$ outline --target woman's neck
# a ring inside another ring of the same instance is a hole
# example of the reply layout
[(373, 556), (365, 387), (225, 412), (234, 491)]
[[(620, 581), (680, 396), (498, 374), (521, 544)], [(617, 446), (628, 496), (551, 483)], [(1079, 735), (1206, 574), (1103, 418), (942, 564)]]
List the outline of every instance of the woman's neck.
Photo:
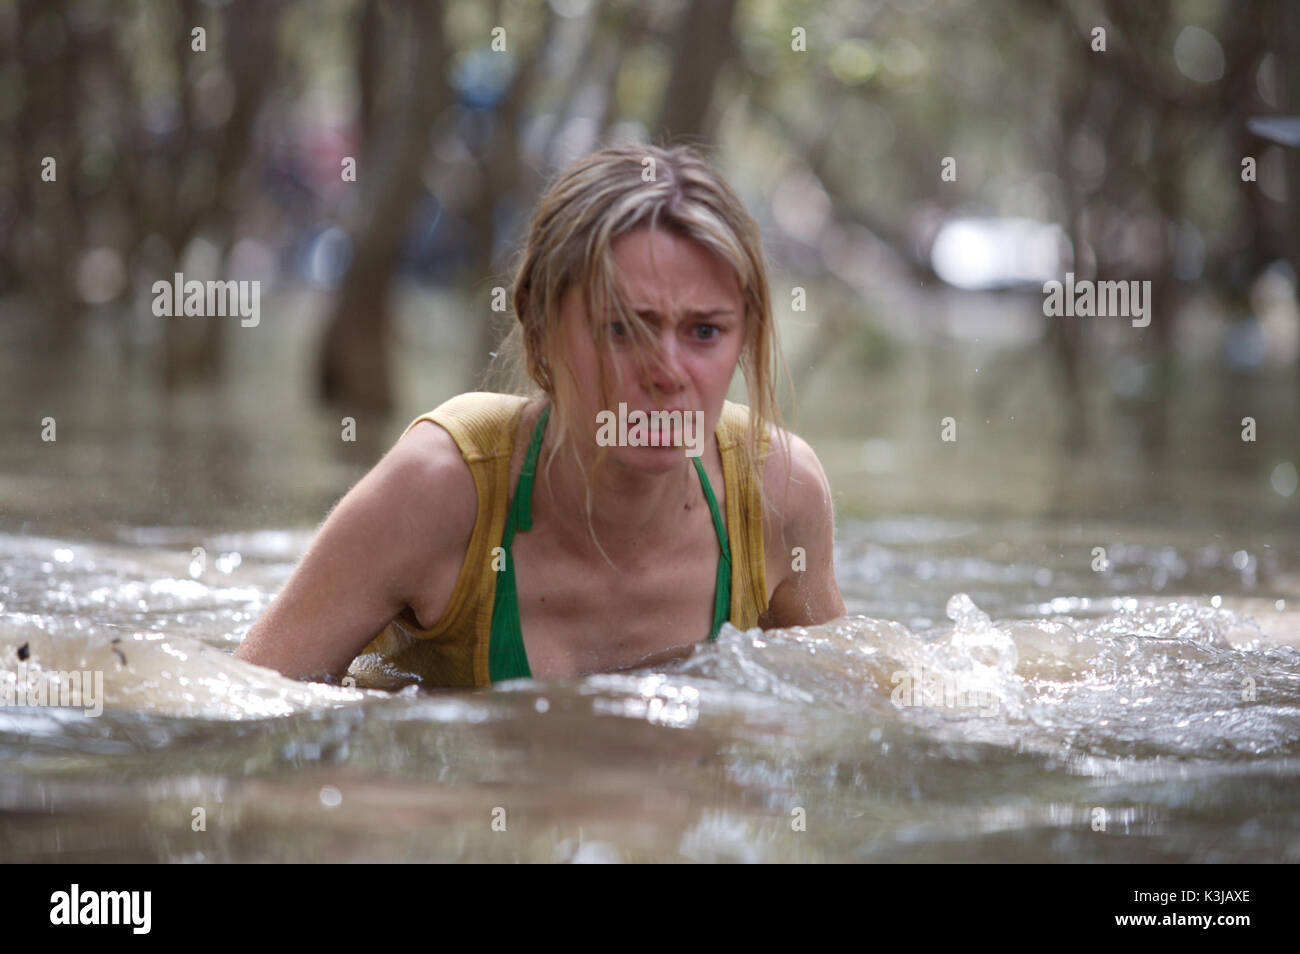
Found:
[[(576, 431), (571, 421), (567, 442), (551, 460), (559, 428), (555, 426), (556, 407), (552, 406), (534, 476), (534, 520), (540, 517), (560, 529), (566, 539), (594, 550), (587, 524), (587, 493), (590, 486), (591, 528), (604, 548), (640, 547), (665, 538), (680, 524), (682, 514), (703, 502), (702, 490), (691, 459), (682, 454), (679, 467), (655, 474), (625, 466), (615, 457), (614, 448), (602, 448), (592, 444), (579, 445), (575, 456), (575, 440), (590, 441), (589, 430)], [(596, 462), (603, 451), (604, 458), (597, 467)]]

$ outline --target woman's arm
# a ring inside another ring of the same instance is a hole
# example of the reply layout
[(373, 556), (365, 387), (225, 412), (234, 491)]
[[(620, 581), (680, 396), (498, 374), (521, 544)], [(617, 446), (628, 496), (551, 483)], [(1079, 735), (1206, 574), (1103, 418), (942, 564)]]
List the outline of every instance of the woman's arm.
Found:
[[(791, 475), (787, 491), (783, 473), (766, 475), (764, 480), (775, 479), (769, 486), (780, 504), (782, 530), (779, 537), (782, 556), (778, 561), (785, 576), (773, 592), (768, 610), (757, 620), (763, 629), (822, 623), (848, 614), (834, 575), (833, 554), (834, 513), (830, 486), (820, 462), (812, 448), (799, 435), (789, 434), (791, 457)], [(804, 569), (795, 569), (794, 547), (803, 548)]]
[(421, 595), (445, 609), (466, 551), (476, 515), (476, 494), (472, 476), (451, 436), (438, 425), (413, 427), (333, 508), (292, 575), (234, 652), (236, 657), (298, 678), (342, 675), (358, 653), (397, 615)]

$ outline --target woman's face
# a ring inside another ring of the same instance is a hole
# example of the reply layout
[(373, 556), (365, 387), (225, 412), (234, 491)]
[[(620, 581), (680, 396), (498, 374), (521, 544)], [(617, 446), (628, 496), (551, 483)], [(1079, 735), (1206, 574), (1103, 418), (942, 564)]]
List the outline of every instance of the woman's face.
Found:
[[(617, 417), (622, 402), (628, 411), (678, 410), (703, 413), (703, 433), (693, 439), (708, 448), (744, 343), (744, 305), (737, 277), (727, 262), (694, 242), (663, 229), (642, 228), (616, 238), (610, 251), (630, 308), (641, 316), (661, 346), (664, 358), (656, 362), (651, 354), (639, 363), (627, 329), (611, 315), (604, 320), (611, 343), (602, 353), (590, 337), (579, 288), (570, 286), (560, 302), (562, 342), (575, 374), (570, 423), (576, 433), (597, 444), (598, 412), (608, 411)], [(691, 435), (662, 433), (659, 446), (616, 446), (610, 449), (615, 462), (643, 472), (666, 472), (679, 468)], [(605, 407), (599, 395), (599, 366), (603, 362), (611, 400)], [(633, 441), (649, 444), (643, 431)], [(656, 270), (650, 263), (652, 245)]]

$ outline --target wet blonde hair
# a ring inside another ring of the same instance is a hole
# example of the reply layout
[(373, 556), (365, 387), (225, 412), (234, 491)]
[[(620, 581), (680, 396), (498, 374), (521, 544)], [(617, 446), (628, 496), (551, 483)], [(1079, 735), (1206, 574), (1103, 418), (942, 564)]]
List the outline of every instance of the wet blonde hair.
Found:
[[(535, 209), (513, 273), (512, 302), (517, 320), (489, 368), (484, 385), (534, 399), (548, 397), (560, 413), (551, 416), (557, 428), (556, 451), (567, 443), (564, 408), (575, 378), (562, 345), (560, 301), (570, 286), (579, 286), (591, 339), (602, 355), (608, 346), (606, 318), (614, 314), (625, 327), (642, 365), (658, 359), (659, 341), (627, 302), (612, 259), (611, 247), (616, 238), (643, 227), (663, 227), (721, 257), (736, 274), (744, 305), (744, 338), (738, 362), (746, 381), (750, 423), (742, 454), (757, 486), (762, 487), (761, 435), (776, 433), (790, 474), (789, 445), (784, 436), (774, 381), (781, 375), (790, 378), (777, 338), (761, 234), (739, 198), (709, 161), (689, 146), (666, 147), (637, 143), (611, 145), (578, 159), (552, 179)], [(602, 360), (599, 387), (601, 407), (612, 406)], [(591, 475), (586, 475), (589, 531)]]

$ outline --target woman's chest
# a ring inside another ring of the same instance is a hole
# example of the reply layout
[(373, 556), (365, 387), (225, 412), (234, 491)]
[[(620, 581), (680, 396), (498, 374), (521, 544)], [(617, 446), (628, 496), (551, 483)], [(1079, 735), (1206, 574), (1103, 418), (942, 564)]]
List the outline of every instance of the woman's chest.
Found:
[[(612, 552), (613, 567), (596, 551), (581, 555), (565, 551), (536, 526), (533, 532), (516, 535), (512, 548), (520, 627), (531, 671), (537, 678), (554, 678), (649, 665), (689, 653), (713, 631), (717, 586), (730, 583), (729, 574), (719, 580), (720, 543), (707, 511), (683, 522), (674, 538)], [(722, 617), (729, 615), (729, 607), (723, 607)]]

